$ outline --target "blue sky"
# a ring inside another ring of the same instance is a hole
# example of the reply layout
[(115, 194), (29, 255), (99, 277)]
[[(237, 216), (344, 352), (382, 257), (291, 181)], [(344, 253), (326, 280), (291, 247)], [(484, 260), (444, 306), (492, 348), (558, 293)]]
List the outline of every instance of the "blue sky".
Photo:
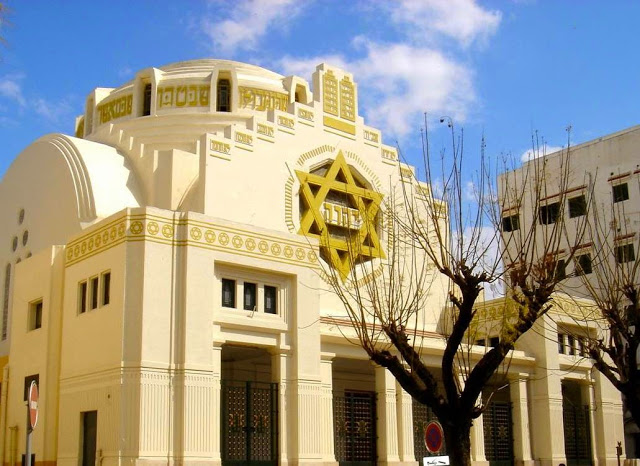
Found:
[(314, 67), (323, 60), (351, 71), (359, 85), (360, 110), (368, 123), (382, 128), (385, 143), (399, 142), (406, 156), (418, 163), (419, 130), (423, 112), (429, 112), (434, 146), (444, 144), (447, 126), (437, 123), (442, 114), (453, 117), (456, 128), (464, 127), (467, 160), (476, 158), (482, 133), (486, 134), (488, 155), (511, 153), (518, 158), (530, 145), (532, 130), (537, 130), (554, 147), (566, 144), (566, 126), (572, 125), (572, 140), (577, 143), (638, 124), (640, 93), (640, 33), (640, 1), (544, 1), (403, 0), (391, 1), (283, 0), (189, 1), (182, 2), (131, 0), (93, 1), (8, 0), (10, 24), (0, 25), (0, 33), (8, 42), (0, 50), (0, 176), (22, 149), (46, 132), (72, 133), (75, 116), (81, 113), (86, 95), (95, 87), (116, 87), (130, 79), (138, 69), (207, 56), (254, 63), (284, 74), (297, 74), (309, 80)]

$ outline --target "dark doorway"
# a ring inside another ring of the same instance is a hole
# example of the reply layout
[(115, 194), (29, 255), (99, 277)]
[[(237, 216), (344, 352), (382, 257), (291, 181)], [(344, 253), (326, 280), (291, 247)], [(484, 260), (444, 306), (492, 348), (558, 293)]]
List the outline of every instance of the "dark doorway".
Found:
[(336, 459), (341, 466), (356, 466), (375, 465), (377, 457), (376, 448), (376, 392), (358, 391), (345, 391), (343, 396), (334, 395), (334, 414), (335, 448)]
[(97, 428), (97, 411), (81, 412), (82, 434), (82, 466), (95, 466), (96, 454)]
[(514, 461), (513, 454), (513, 444), (512, 423), (511, 402), (490, 402), (483, 413), (483, 427), (484, 433), (485, 455), (491, 466), (512, 466)]

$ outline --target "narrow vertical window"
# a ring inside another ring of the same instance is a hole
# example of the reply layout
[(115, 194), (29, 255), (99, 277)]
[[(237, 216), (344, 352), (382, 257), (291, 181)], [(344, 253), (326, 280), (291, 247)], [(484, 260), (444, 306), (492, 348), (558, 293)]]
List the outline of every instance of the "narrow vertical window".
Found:
[(28, 323), (28, 331), (35, 330), (41, 328), (42, 324), (42, 318), (43, 302), (41, 298), (40, 300), (33, 302), (29, 304)]
[(243, 306), (244, 310), (255, 310), (256, 302), (256, 290), (257, 288), (255, 283), (244, 282), (244, 301)]
[(222, 306), (224, 307), (235, 308), (235, 286), (236, 284), (234, 280), (226, 279), (222, 279)]
[(88, 287), (86, 281), (82, 281), (79, 285), (78, 294), (78, 307), (79, 313), (84, 313), (87, 309), (87, 291)]
[(227, 79), (219, 79), (217, 85), (217, 106), (216, 110), (220, 112), (231, 112), (231, 90), (230, 81)]
[(558, 352), (561, 354), (565, 354), (565, 335), (561, 333), (558, 333)]
[(94, 277), (90, 279), (91, 290), (91, 294), (90, 296), (91, 300), (91, 305), (90, 309), (92, 310), (97, 308), (98, 306), (99, 281), (99, 277)]
[(566, 278), (566, 263), (564, 259), (559, 259), (556, 264), (555, 273), (555, 279), (558, 280), (562, 280)]
[(108, 305), (110, 302), (110, 276), (111, 276), (110, 272), (105, 272), (102, 276), (102, 300), (101, 304), (104, 305)]
[(143, 109), (142, 116), (146, 116), (150, 115), (151, 111), (151, 84), (149, 83), (145, 84), (144, 88), (143, 103)]
[(575, 355), (575, 339), (572, 335), (568, 335), (567, 338), (568, 355)]
[(264, 312), (271, 314), (277, 314), (277, 288), (273, 286), (264, 285)]
[(2, 324), (2, 340), (6, 340), (8, 331), (8, 321), (9, 299), (10, 290), (11, 272), (11, 264), (7, 264), (5, 272), (4, 292), (3, 301)]

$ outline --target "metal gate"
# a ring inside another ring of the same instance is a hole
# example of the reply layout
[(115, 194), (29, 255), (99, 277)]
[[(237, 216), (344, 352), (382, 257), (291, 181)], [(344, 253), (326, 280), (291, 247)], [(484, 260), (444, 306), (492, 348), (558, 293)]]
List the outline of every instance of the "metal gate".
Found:
[(221, 413), (221, 423), (222, 465), (249, 465), (276, 466), (278, 461), (278, 385), (274, 383), (240, 382), (222, 380)]
[(447, 452), (446, 443), (443, 442), (443, 446), (439, 453), (435, 454), (428, 451), (424, 442), (425, 434), (425, 429), (429, 422), (438, 420), (437, 418), (431, 409), (413, 399), (412, 402), (414, 439), (414, 452), (415, 458), (421, 465), (422, 461), (422, 458), (430, 456), (446, 456)]
[(565, 453), (567, 461), (567, 466), (584, 466), (592, 464), (591, 453), (590, 419), (589, 414), (589, 406), (578, 406), (570, 405), (565, 401), (563, 408), (563, 413), (565, 444)]
[(513, 454), (513, 445), (512, 422), (511, 403), (507, 402), (491, 402), (487, 407), (483, 413), (483, 427), (484, 435), (485, 455), (491, 466), (512, 466), (514, 461)]
[(337, 460), (341, 466), (355, 466), (374, 465), (377, 459), (376, 450), (376, 396), (374, 392), (351, 391), (345, 391), (344, 396), (334, 396), (334, 424), (335, 454)]

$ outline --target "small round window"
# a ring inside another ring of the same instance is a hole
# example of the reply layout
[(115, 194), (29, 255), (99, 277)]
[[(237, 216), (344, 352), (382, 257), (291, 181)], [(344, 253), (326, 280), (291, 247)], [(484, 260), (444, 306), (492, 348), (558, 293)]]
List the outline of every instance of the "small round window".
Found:
[(26, 230), (23, 232), (22, 241), (23, 246), (26, 246), (27, 242), (28, 242), (29, 234), (28, 230)]
[(22, 208), (19, 212), (18, 219), (18, 223), (21, 224), (23, 223), (25, 215), (25, 210), (23, 209)]
[(14, 253), (17, 249), (18, 245), (18, 238), (15, 236), (14, 235), (12, 242), (12, 250)]

